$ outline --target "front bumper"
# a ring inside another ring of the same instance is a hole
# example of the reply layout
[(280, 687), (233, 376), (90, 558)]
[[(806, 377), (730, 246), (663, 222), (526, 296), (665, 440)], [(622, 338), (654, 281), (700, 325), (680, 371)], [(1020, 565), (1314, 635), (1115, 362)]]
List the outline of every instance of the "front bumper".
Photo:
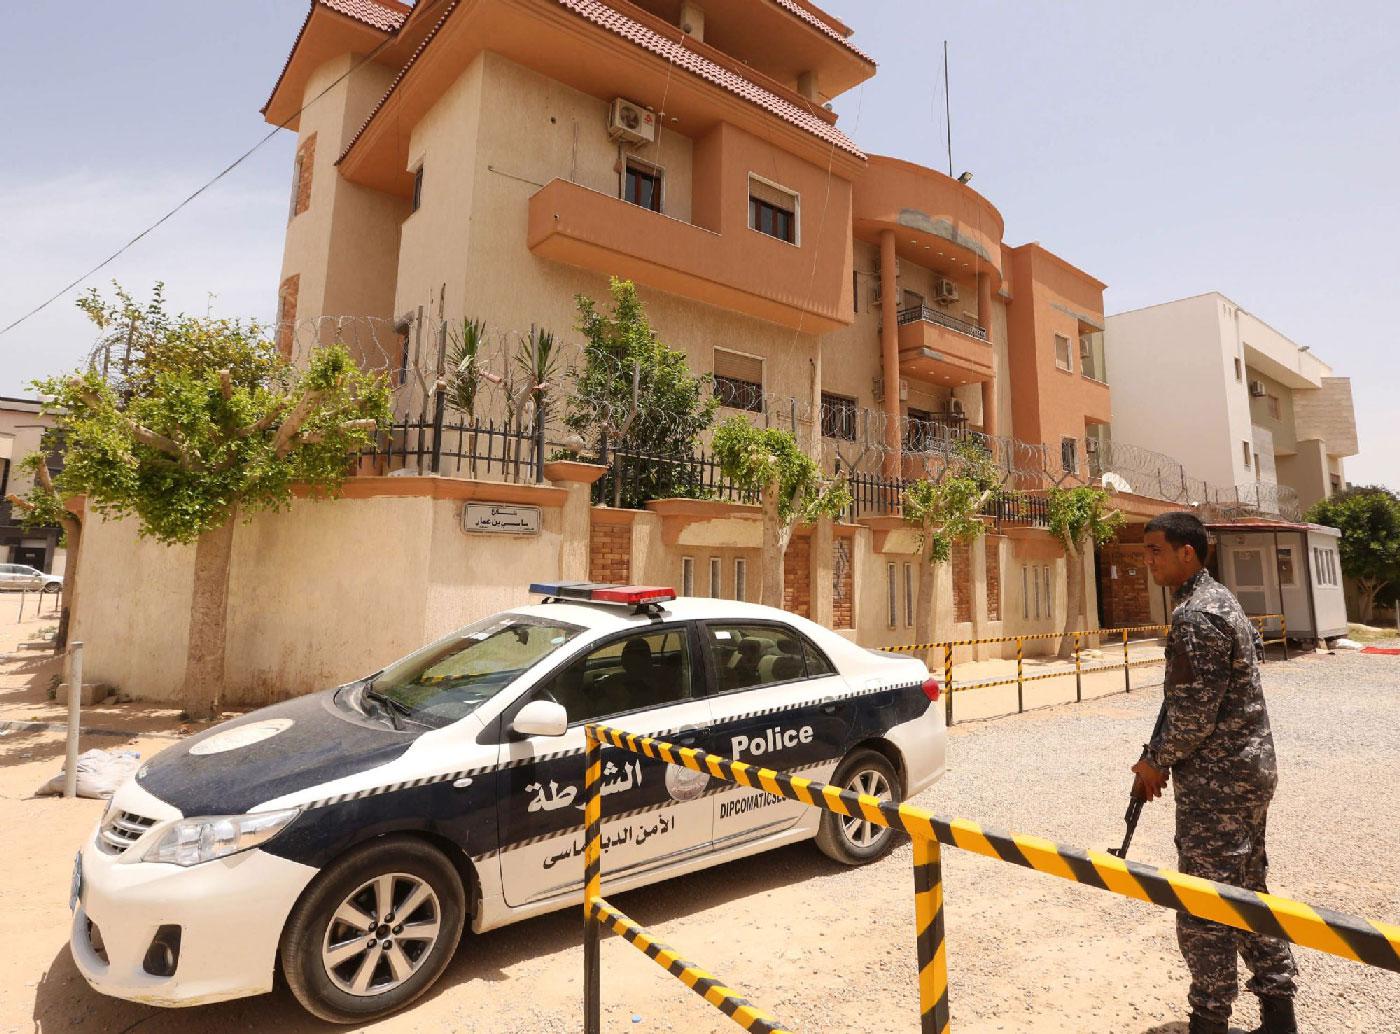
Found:
[[(161, 1006), (189, 1006), (264, 993), (272, 989), (277, 948), (287, 915), (317, 870), (254, 849), (191, 867), (140, 861), (106, 853), (90, 837), (81, 850), (82, 886), (70, 936), (70, 948), (77, 967), (94, 990), (116, 997)], [(172, 976), (156, 976), (145, 971), (144, 960), (158, 929), (166, 924), (181, 927), (179, 960)], [(88, 921), (98, 927), (105, 960), (94, 947)], [(140, 843), (130, 851), (145, 850)]]

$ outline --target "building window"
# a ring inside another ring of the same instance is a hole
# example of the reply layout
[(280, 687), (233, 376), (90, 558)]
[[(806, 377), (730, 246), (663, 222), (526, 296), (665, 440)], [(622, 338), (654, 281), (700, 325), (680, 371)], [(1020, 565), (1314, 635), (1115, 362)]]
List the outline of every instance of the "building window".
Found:
[(1022, 582), (1023, 620), (1029, 620), (1030, 614), (1030, 602), (1029, 569), (1026, 565), (1022, 565)]
[(292, 191), (289, 214), (289, 220), (309, 208), (317, 133), (311, 132), (299, 144), (294, 161)]
[(1079, 469), (1078, 454), (1078, 439), (1073, 437), (1063, 437), (1061, 444), (1061, 453), (1062, 471), (1069, 473), (1077, 473)]
[(303, 168), (303, 156), (299, 154), (294, 158), (293, 180), (288, 219), (294, 218), (298, 213), (302, 186)]
[(1029, 572), (1034, 598), (1034, 618), (1038, 621), (1041, 616), (1041, 582), (1034, 567), (1029, 567)]
[(887, 563), (887, 626), (892, 629), (897, 626), (897, 565), (893, 563)]
[(745, 601), (747, 596), (746, 589), (747, 560), (743, 558), (736, 558), (734, 566), (734, 599), (738, 601)]
[(681, 596), (689, 597), (694, 595), (694, 559), (690, 557), (683, 557), (682, 561), (681, 584), (682, 582)]
[(1281, 546), (1277, 550), (1277, 562), (1279, 582), (1281, 587), (1296, 587), (1296, 581), (1293, 548)]
[(713, 598), (722, 598), (722, 566), (720, 557), (711, 557), (709, 561), (709, 595)]
[(1242, 446), (1243, 460), (1245, 468), (1249, 469), (1251, 465), (1252, 447), (1250, 441), (1243, 441)]
[(1269, 393), (1266, 397), (1267, 401), (1267, 407), (1269, 414), (1273, 419), (1277, 420), (1281, 418), (1281, 402), (1279, 397)]
[(853, 269), (852, 276), (853, 306), (853, 313), (859, 313), (859, 272)]
[(655, 212), (662, 212), (662, 169), (634, 159), (629, 159), (626, 166), (624, 200)]
[(1073, 372), (1072, 358), (1069, 338), (1063, 335), (1055, 334), (1055, 360), (1057, 368), (1069, 372)]
[(1053, 619), (1051, 569), (1051, 566), (1045, 566), (1042, 570), (1044, 592), (1045, 610), (1045, 616), (1048, 621)]
[(714, 352), (714, 393), (722, 406), (754, 412), (762, 412), (764, 408), (763, 385), (763, 358), (716, 348)]
[(856, 401), (851, 398), (822, 392), (821, 432), (823, 437), (851, 441), (856, 441)]
[(939, 440), (938, 425), (932, 412), (919, 409), (911, 406), (906, 408), (906, 417), (903, 436), (903, 448), (905, 452), (918, 453), (935, 451)]
[(904, 587), (905, 627), (912, 627), (914, 623), (915, 597), (914, 592), (913, 565), (906, 562), (903, 567)]
[(798, 195), (777, 185), (750, 174), (749, 183), (749, 224), (750, 228), (788, 243), (797, 244), (797, 216), (799, 205)]
[(421, 208), (424, 173), (424, 165), (420, 163), (414, 171), (414, 176), (412, 192), (411, 212), (416, 212)]

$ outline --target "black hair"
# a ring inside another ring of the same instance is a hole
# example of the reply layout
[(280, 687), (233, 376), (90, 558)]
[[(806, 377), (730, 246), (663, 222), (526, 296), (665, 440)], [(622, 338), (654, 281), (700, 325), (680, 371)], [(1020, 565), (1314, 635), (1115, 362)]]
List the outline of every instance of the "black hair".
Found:
[(1161, 532), (1172, 547), (1177, 548), (1188, 545), (1192, 547), (1200, 564), (1205, 565), (1208, 552), (1208, 536), (1205, 526), (1195, 514), (1187, 511), (1177, 511), (1158, 515), (1150, 520), (1145, 527), (1145, 532)]

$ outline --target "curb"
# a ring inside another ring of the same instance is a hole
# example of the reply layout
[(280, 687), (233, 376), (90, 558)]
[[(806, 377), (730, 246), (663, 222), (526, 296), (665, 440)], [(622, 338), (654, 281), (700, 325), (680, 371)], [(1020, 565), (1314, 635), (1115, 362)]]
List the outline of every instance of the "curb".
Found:
[[(0, 733), (37, 731), (68, 732), (66, 723), (34, 721), (0, 721)], [(140, 737), (176, 739), (182, 738), (172, 734), (151, 733), (136, 731), (127, 731), (102, 728), (80, 727), (80, 735), (132, 738)]]

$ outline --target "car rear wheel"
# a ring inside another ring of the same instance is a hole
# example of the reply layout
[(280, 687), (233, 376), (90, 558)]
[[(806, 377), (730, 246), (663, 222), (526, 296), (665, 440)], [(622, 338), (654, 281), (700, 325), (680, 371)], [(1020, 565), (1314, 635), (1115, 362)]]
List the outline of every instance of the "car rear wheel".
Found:
[[(894, 848), (897, 835), (894, 830), (872, 823), (860, 816), (844, 816), (824, 811), (816, 841), (819, 849), (834, 860), (851, 866), (869, 864), (882, 858)], [(831, 784), (854, 793), (868, 795), (884, 801), (898, 801), (901, 795), (899, 778), (889, 760), (877, 751), (867, 749), (854, 752), (842, 762), (832, 779)]]
[(61, 582), (50, 582), (43, 585), (42, 592), (46, 594), (56, 594), (61, 590), (62, 586)]
[(465, 895), (459, 875), (447, 858), (433, 846), (409, 836), (377, 840), (354, 850), (327, 867), (293, 909), (283, 934), (279, 953), (285, 978), (295, 997), (312, 1015), (336, 1023), (362, 1023), (401, 1008), (422, 994), (439, 978), (455, 951), (465, 922)]

